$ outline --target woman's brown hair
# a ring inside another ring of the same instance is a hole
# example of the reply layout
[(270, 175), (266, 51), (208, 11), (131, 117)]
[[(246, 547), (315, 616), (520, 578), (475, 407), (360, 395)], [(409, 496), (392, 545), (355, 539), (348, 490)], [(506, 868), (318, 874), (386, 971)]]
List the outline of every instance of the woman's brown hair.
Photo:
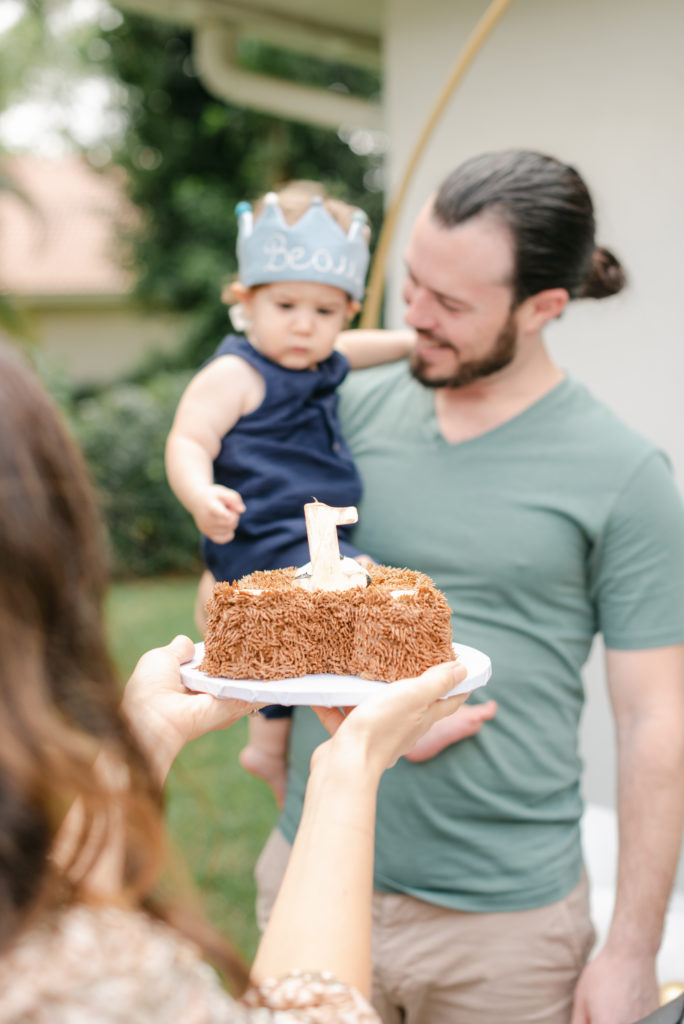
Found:
[[(142, 903), (158, 877), (165, 856), (161, 795), (143, 756), (119, 713), (120, 690), (107, 650), (102, 605), (107, 583), (103, 534), (92, 489), (80, 452), (70, 437), (55, 406), (34, 375), (10, 349), (0, 343), (0, 948), (10, 943), (33, 912), (62, 901), (88, 899), (85, 882), (88, 869), (112, 834), (123, 840), (124, 859), (121, 884), (111, 898), (128, 905)], [(78, 799), (83, 814), (69, 845), (69, 863), (54, 867), (50, 858), (52, 844), (68, 809)], [(102, 750), (113, 764), (125, 765), (129, 784), (114, 788), (92, 765)], [(241, 967), (224, 964), (238, 984), (245, 979)]]

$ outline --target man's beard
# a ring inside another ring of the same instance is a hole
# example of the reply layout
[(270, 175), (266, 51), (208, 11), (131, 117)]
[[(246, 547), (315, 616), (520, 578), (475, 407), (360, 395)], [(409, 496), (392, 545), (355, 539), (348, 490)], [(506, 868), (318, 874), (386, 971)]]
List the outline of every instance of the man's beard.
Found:
[[(471, 384), (480, 379), (491, 375), (508, 366), (514, 358), (517, 348), (517, 331), (514, 315), (512, 310), (506, 322), (497, 336), (489, 352), (481, 358), (462, 362), (451, 376), (443, 378), (429, 378), (430, 362), (414, 355), (411, 364), (412, 375), (426, 387), (435, 388), (447, 387), (452, 388), (461, 388)], [(441, 339), (435, 337), (428, 332), (423, 332), (424, 336), (441, 343)], [(446, 342), (446, 347), (451, 348)]]

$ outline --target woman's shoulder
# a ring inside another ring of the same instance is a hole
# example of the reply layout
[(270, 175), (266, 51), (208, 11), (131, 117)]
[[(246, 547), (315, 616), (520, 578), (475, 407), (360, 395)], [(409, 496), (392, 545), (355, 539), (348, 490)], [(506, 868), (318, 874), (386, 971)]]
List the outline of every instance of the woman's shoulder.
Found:
[(26, 931), (0, 961), (0, 1024), (43, 1018), (48, 1007), (51, 1024), (92, 1024), (93, 1020), (107, 1024), (141, 1021), (150, 1022), (175, 1020), (213, 1022), (242, 1022), (240, 1013), (232, 1013), (236, 1005), (224, 991), (215, 972), (202, 961), (196, 948), (165, 924), (142, 913), (111, 907), (90, 907), (78, 905), (51, 916)]
[(368, 1002), (357, 992), (326, 974), (295, 973), (249, 990), (242, 1001), (233, 1000), (223, 988), (215, 971), (201, 959), (197, 948), (164, 923), (142, 913), (113, 907), (93, 907), (78, 905), (43, 919), (40, 924), (30, 928), (0, 960), (0, 1024), (22, 1024), (30, 1020), (50, 1019), (50, 1024), (143, 1024), (168, 1024), (169, 1020), (197, 1024), (337, 1024), (341, 1019), (353, 1024), (380, 1024)]

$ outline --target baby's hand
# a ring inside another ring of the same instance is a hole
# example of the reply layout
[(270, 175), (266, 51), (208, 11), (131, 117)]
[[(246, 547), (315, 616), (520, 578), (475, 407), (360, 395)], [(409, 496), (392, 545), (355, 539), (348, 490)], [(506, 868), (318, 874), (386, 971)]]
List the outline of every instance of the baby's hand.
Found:
[(221, 485), (211, 485), (202, 492), (192, 511), (196, 523), (201, 532), (216, 543), (227, 543), (233, 539), (240, 515), (245, 511), (245, 506), (239, 493)]

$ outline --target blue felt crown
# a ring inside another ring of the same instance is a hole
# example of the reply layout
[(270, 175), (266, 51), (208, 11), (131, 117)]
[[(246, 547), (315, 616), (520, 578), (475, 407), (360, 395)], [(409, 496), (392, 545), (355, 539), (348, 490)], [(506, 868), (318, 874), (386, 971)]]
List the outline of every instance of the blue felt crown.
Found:
[(239, 281), (247, 287), (274, 282), (300, 281), (320, 283), (338, 287), (358, 301), (363, 297), (369, 258), (369, 251), (364, 230), (367, 219), (362, 210), (355, 211), (349, 231), (345, 231), (324, 207), (322, 197), (313, 198), (310, 206), (296, 222), (288, 224), (283, 215), (276, 192), (264, 196), (264, 208), (255, 222), (249, 202), (242, 202), (237, 205), (238, 229), (237, 252)]

